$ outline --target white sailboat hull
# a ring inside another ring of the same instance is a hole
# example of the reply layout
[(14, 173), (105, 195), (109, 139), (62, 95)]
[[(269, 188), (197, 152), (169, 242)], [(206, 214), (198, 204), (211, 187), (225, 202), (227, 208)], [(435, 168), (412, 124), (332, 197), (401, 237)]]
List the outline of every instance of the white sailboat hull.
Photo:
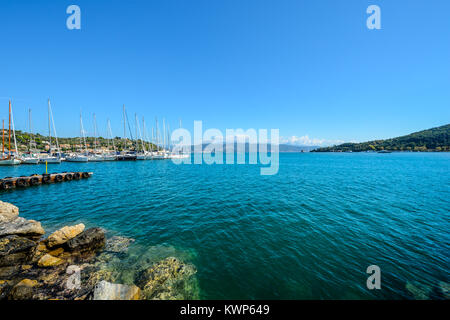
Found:
[(104, 161), (113, 161), (117, 160), (117, 156), (113, 155), (105, 155), (104, 157), (103, 155)]
[(20, 160), (16, 159), (7, 159), (3, 160), (0, 160), (0, 165), (5, 166), (19, 165), (21, 162)]
[(68, 157), (67, 156), (66, 161), (71, 162), (88, 162), (89, 160), (89, 158), (87, 156), (83, 156), (80, 155), (76, 156)]
[(99, 155), (95, 155), (93, 156), (89, 156), (89, 161), (92, 162), (101, 162), (105, 161), (105, 158), (103, 156)]
[(39, 161), (41, 163), (56, 164), (60, 164), (61, 162), (61, 158), (55, 157), (48, 157), (46, 158), (40, 158)]
[(39, 164), (39, 160), (41, 159), (37, 158), (29, 157), (26, 157), (22, 158), (22, 164)]

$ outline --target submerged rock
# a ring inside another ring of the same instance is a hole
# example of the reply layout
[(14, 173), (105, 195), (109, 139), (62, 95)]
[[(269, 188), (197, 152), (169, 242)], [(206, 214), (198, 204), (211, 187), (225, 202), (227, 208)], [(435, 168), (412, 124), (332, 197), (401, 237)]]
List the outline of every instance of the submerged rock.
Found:
[(430, 299), (430, 296), (432, 289), (431, 287), (427, 286), (416, 281), (409, 282), (408, 280), (405, 287), (410, 294), (417, 300), (426, 300)]
[(139, 300), (140, 296), (140, 290), (137, 286), (133, 285), (114, 284), (106, 281), (100, 281), (95, 287), (93, 295), (93, 300)]
[(81, 253), (93, 253), (105, 245), (105, 231), (100, 228), (91, 228), (84, 231), (75, 237), (66, 242), (66, 246), (68, 250), (72, 252), (77, 251)]
[(40, 223), (34, 220), (28, 220), (21, 217), (16, 217), (15, 219), (5, 222), (0, 222), (0, 237), (11, 235), (17, 235), (33, 239), (39, 239), (45, 232)]
[(12, 204), (6, 202), (0, 201), (0, 223), (4, 222), (8, 222), (14, 219), (18, 216), (19, 212), (19, 211), (18, 207), (17, 207)]
[(143, 271), (137, 276), (136, 283), (143, 291), (143, 295), (146, 299), (167, 300), (175, 300), (196, 299), (196, 284), (192, 276), (197, 272), (194, 266), (190, 264), (185, 264), (178, 259), (173, 257), (169, 257), (155, 264), (151, 267)]
[(450, 300), (450, 283), (449, 283), (442, 281), (440, 282), (439, 283), (439, 287), (445, 299)]
[(106, 241), (106, 242), (104, 250), (108, 252), (119, 253), (125, 253), (128, 251), (128, 247), (135, 241), (134, 239), (120, 236), (114, 236), (110, 238)]
[(69, 240), (75, 237), (85, 230), (85, 225), (83, 224), (77, 224), (79, 225), (71, 226), (66, 226), (56, 231), (50, 235), (47, 239), (47, 247), (50, 248), (66, 243)]

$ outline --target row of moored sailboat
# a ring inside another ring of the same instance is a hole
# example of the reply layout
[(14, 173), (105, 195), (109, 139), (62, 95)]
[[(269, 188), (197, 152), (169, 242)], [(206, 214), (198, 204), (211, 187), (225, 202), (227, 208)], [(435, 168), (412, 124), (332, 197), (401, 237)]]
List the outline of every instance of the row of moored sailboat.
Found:
[[(107, 139), (108, 145), (106, 150), (98, 150), (97, 146), (98, 132), (95, 114), (94, 115), (94, 150), (88, 151), (81, 112), (80, 113), (80, 142), (79, 146), (83, 146), (77, 152), (73, 152), (66, 154), (62, 154), (58, 141), (50, 100), (48, 100), (48, 115), (49, 149), (48, 153), (42, 153), (37, 150), (32, 131), (31, 109), (29, 112), (29, 131), (30, 139), (28, 152), (18, 153), (11, 102), (9, 100), (8, 148), (5, 148), (6, 144), (5, 137), (5, 126), (3, 120), (2, 145), (2, 156), (0, 160), (0, 165), (39, 164), (43, 163), (52, 164), (58, 164), (63, 161), (72, 162), (95, 162), (118, 161), (151, 160), (160, 160), (176, 158), (184, 158), (189, 157), (189, 154), (181, 153), (174, 153), (170, 151), (170, 147), (165, 143), (169, 141), (169, 130), (166, 131), (165, 125), (163, 123), (164, 143), (161, 147), (159, 139), (158, 123), (156, 120), (156, 142), (151, 144), (157, 148), (151, 150), (144, 141), (137, 118), (135, 126), (136, 130), (136, 138), (134, 141), (134, 150), (128, 150), (125, 148), (120, 152), (116, 150), (109, 120), (108, 121), (108, 135)], [(129, 125), (125, 107), (123, 107), (124, 129), (124, 146), (127, 147), (127, 123), (131, 134), (131, 130)], [(143, 121), (143, 131), (145, 136), (145, 122)], [(14, 149), (12, 147), (11, 137), (13, 139)], [(152, 142), (154, 142), (153, 131), (152, 129)], [(138, 135), (141, 139), (137, 139)]]

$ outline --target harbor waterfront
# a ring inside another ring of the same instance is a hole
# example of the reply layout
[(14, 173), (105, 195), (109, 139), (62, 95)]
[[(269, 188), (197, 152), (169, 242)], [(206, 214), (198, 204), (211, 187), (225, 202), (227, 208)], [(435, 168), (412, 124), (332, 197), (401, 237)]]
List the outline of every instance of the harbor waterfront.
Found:
[[(387, 153), (303, 153), (281, 154), (278, 175), (260, 176), (260, 165), (177, 165), (170, 161), (122, 161), (48, 164), (48, 172), (94, 172), (90, 179), (0, 192), (0, 200), (20, 207), (20, 217), (41, 221), (47, 235), (64, 226), (82, 223), (88, 227), (102, 227), (110, 234), (135, 239), (129, 248), (130, 256), (116, 265), (124, 283), (136, 257), (147, 257), (152, 260), (175, 257), (196, 267), (196, 283), (192, 297), (203, 299), (430, 299), (449, 298), (450, 275), (448, 271), (450, 247), (448, 231), (450, 227), (450, 153)], [(45, 172), (45, 165), (0, 167), (0, 177), (28, 175)], [(366, 268), (377, 264), (381, 270), (381, 290), (368, 290)]]

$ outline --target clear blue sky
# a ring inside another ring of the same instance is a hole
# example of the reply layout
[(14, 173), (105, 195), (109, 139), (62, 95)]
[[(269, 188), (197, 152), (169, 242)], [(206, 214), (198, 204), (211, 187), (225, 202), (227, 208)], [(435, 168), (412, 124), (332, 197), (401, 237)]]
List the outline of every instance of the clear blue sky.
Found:
[[(58, 136), (78, 135), (79, 110), (83, 110), (86, 130), (92, 133), (92, 113), (96, 112), (99, 129), (103, 135), (106, 127), (106, 118), (110, 116), (115, 136), (122, 133), (122, 104), (126, 105), (130, 118), (136, 114), (146, 117), (148, 126), (153, 125), (155, 116), (166, 118), (173, 128), (181, 117), (185, 127), (191, 130), (194, 120), (203, 120), (205, 128), (279, 128), (282, 136), (301, 136), (329, 140), (361, 141), (401, 135), (450, 122), (450, 1), (400, 0), (393, 1), (379, 0), (309, 0), (217, 0), (83, 1), (33, 1), (1, 0), (0, 7), (0, 115), (7, 120), (7, 97), (13, 99), (17, 129), (24, 129), (27, 125), (27, 109), (32, 107), (35, 128), (42, 133), (46, 132), (46, 98), (51, 97)], [(366, 9), (370, 3), (381, 6), (382, 30), (367, 30), (366, 25)], [(67, 30), (66, 25), (66, 7), (75, 3), (81, 7), (81, 30)]]

